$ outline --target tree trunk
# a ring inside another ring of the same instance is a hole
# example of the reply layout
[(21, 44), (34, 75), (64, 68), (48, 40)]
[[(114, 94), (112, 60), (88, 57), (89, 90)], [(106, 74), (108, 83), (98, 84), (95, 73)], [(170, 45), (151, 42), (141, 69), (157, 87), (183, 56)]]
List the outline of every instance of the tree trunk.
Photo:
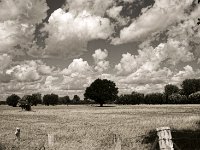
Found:
[(100, 107), (103, 107), (103, 103), (100, 103)]

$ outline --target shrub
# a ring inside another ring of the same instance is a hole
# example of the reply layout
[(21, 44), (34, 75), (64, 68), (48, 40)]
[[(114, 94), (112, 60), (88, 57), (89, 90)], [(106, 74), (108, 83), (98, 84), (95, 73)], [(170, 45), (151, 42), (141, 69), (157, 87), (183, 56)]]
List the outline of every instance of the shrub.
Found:
[(20, 99), (21, 98), (17, 95), (13, 94), (9, 96), (8, 96), (6, 100), (6, 103), (10, 106), (16, 107), (18, 103), (18, 102)]
[(168, 103), (171, 104), (184, 104), (188, 103), (187, 98), (185, 95), (175, 94), (173, 94), (169, 96)]
[(200, 104), (200, 91), (193, 93), (189, 95), (189, 102), (193, 104)]

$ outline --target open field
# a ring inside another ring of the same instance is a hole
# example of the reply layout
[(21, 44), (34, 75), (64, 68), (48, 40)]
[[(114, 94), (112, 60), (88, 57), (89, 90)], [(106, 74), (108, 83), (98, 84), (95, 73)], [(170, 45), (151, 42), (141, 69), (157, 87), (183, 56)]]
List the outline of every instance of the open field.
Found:
[[(33, 111), (29, 112), (21, 111), (21, 109), (7, 106), (0, 106), (0, 140), (2, 149), (18, 149), (23, 150), (25, 149), (36, 150), (47, 142), (47, 134), (51, 133), (55, 135), (55, 148), (59, 150), (111, 150), (113, 145), (113, 135), (115, 134), (120, 135), (122, 142), (122, 149), (127, 150), (141, 150), (150, 149), (152, 143), (143, 142), (144, 136), (141, 135), (148, 135), (149, 132), (156, 129), (156, 127), (169, 126), (175, 130), (188, 130), (192, 132), (199, 131), (200, 125), (200, 105), (171, 105), (155, 106), (145, 105), (123, 106), (112, 105), (115, 107), (103, 107), (103, 108), (92, 106), (83, 106), (77, 105), (71, 106), (42, 106), (32, 107)], [(17, 126), (21, 129), (21, 141), (20, 145), (16, 142), (14, 133)]]

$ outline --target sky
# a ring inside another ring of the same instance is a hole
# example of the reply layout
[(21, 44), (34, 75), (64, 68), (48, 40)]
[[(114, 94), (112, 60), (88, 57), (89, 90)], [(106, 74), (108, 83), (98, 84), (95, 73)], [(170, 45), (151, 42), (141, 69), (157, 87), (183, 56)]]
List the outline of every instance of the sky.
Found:
[(197, 23), (200, 12), (200, 5), (197, 4), (197, 0), (91, 0), (0, 0), (0, 95), (2, 99), (13, 93), (20, 95), (30, 94), (38, 92), (44, 94), (51, 93), (55, 93), (61, 96), (68, 95), (71, 97), (76, 94), (82, 98), (86, 88), (97, 78), (106, 79), (114, 81), (119, 89), (119, 94), (130, 93), (134, 91), (145, 93), (158, 92), (163, 92), (165, 84), (173, 84), (180, 87), (182, 80), (190, 78), (200, 78), (200, 31)]

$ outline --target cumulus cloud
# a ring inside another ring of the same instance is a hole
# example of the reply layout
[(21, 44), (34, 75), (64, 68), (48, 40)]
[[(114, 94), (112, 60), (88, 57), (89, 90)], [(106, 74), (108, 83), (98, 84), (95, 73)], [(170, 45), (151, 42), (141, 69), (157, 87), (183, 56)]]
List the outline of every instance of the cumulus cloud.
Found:
[[(46, 18), (47, 15), (46, 12), (48, 9), (47, 5), (45, 0), (33, 0), (35, 1), (29, 0), (2, 0), (0, 4), (0, 21), (14, 20), (18, 20), (20, 23), (29, 24), (34, 24), (42, 22), (42, 19)], [(8, 12), (9, 9), (9, 14)]]
[(92, 71), (92, 69), (89, 65), (87, 61), (85, 61), (81, 58), (77, 59), (74, 59), (72, 63), (70, 64), (69, 64), (68, 68), (63, 69), (61, 72), (61, 74), (68, 76), (75, 77), (73, 76), (81, 75), (85, 75)]
[(125, 18), (120, 15), (121, 10), (122, 12), (123, 6), (113, 6), (113, 7), (107, 10), (106, 12), (108, 16), (118, 22), (115, 24), (119, 25), (123, 26), (121, 25), (126, 25), (128, 23), (129, 19), (128, 17), (126, 18)]
[(8, 53), (13, 55), (17, 55), (26, 54), (25, 50), (29, 49), (31, 44), (34, 40), (34, 33), (36, 28), (36, 24), (41, 23), (43, 19), (45, 19), (47, 15), (46, 12), (48, 8), (45, 0), (33, 0), (35, 1), (27, 0), (2, 0), (0, 3), (0, 53)]
[(200, 77), (199, 75), (200, 71), (199, 69), (195, 71), (191, 66), (188, 65), (184, 67), (184, 70), (177, 71), (179, 72), (175, 74), (174, 75), (171, 79), (171, 82), (175, 84), (180, 84), (184, 79), (193, 78), (198, 78)]
[(44, 64), (42, 61), (38, 60), (37, 61), (31, 60), (33, 61), (24, 61), (19, 63), (21, 64), (14, 66), (6, 71), (7, 74), (12, 76), (13, 79), (18, 81), (21, 82), (32, 82), (37, 81), (41, 79), (42, 79), (42, 75), (51, 73), (51, 71), (52, 69)]
[(102, 0), (91, 0), (93, 1), (89, 0), (67, 0), (67, 5), (68, 3), (67, 7), (71, 13), (72, 12), (78, 14), (84, 10), (85, 10), (91, 14), (93, 14), (99, 16), (104, 16), (105, 13), (107, 9), (111, 6), (115, 4), (115, 1), (113, 0), (104, 0), (102, 3)]
[(185, 17), (184, 10), (189, 7), (192, 3), (194, 1), (190, 0), (184, 0), (184, 2), (181, 0), (168, 1), (162, 0), (156, 0), (154, 5), (150, 8), (146, 8), (142, 10), (142, 14), (136, 19), (127, 27), (123, 28), (120, 32), (120, 37), (118, 38), (114, 38), (112, 41), (113, 44), (120, 44), (129, 42), (136, 41), (143, 39), (149, 36), (153, 33), (162, 31), (168, 27), (168, 26), (178, 22)]
[(154, 71), (160, 68), (163, 64), (170, 65), (176, 65), (181, 62), (188, 62), (194, 60), (194, 56), (192, 52), (191, 52), (187, 49), (188, 47), (187, 43), (182, 43), (178, 41), (172, 39), (168, 39), (167, 43), (163, 43), (159, 44), (156, 48), (151, 47), (153, 46), (147, 47), (141, 50), (138, 50), (138, 55), (131, 55), (130, 53), (124, 54), (123, 53), (122, 58), (119, 64), (115, 66), (116, 70), (117, 70), (118, 74), (125, 75), (132, 73), (140, 69), (150, 71)]
[(0, 55), (0, 72), (4, 71), (11, 63), (12, 61), (12, 57), (7, 54), (4, 54)]
[(95, 62), (95, 66), (96, 65), (94, 69), (98, 71), (98, 72), (102, 72), (108, 69), (109, 67), (109, 61), (104, 60), (108, 57), (108, 52), (105, 48), (105, 50), (98, 49), (94, 51), (96, 52), (92, 55), (94, 59)]
[(0, 22), (0, 53), (8, 53), (12, 54), (14, 53), (16, 54), (14, 46), (21, 45), (19, 46), (26, 47), (29, 42), (32, 41), (34, 37), (33, 32), (34, 34), (34, 29), (33, 27), (26, 24), (21, 24), (17, 21), (10, 21), (10, 20), (8, 21)]
[(49, 19), (49, 23), (46, 25), (45, 30), (49, 32), (49, 36), (46, 40), (46, 49), (45, 53), (46, 55), (55, 56), (62, 56), (66, 57), (79, 55), (84, 52), (87, 48), (87, 43), (92, 40), (97, 39), (106, 39), (112, 34), (113, 30), (113, 29), (110, 23), (109, 19), (98, 16), (93, 15), (86, 11), (83, 11), (76, 15), (73, 13), (69, 12), (65, 13), (62, 9), (59, 9), (55, 11), (54, 12)]

